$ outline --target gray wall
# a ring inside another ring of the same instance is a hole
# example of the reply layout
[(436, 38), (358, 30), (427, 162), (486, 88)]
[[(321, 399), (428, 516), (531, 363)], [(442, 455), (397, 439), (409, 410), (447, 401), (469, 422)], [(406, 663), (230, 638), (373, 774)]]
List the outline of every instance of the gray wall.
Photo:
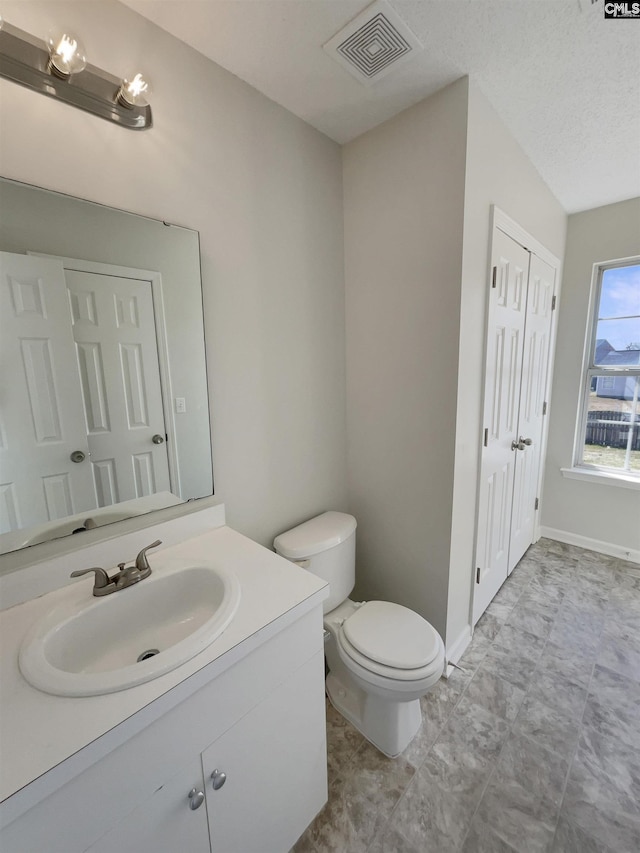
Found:
[(349, 504), (358, 521), (358, 595), (391, 600), (417, 610), (445, 636), (447, 604), (453, 480), (466, 137), (467, 81), (463, 79), (344, 146), (345, 262), (347, 324), (347, 389)]
[(4, 176), (193, 228), (200, 231), (216, 492), (226, 502), (228, 523), (266, 545), (284, 528), (327, 508), (346, 508), (346, 437), (345, 416), (343, 246), (341, 158), (340, 147), (205, 58), (117, 2), (41, 2), (4, 2), (5, 20), (43, 39), (62, 21), (82, 35), (91, 62), (115, 75), (140, 66), (153, 82), (154, 129), (133, 133), (1, 79), (0, 170)]
[[(542, 521), (545, 527), (557, 532), (561, 538), (578, 537), (613, 546), (616, 552), (635, 551), (635, 560), (640, 559), (640, 491), (600, 482), (588, 482), (564, 478), (559, 469), (571, 467), (573, 462), (573, 445), (578, 413), (582, 365), (592, 276), (593, 264), (638, 255), (640, 251), (640, 199), (637, 198), (569, 216), (563, 286), (560, 304), (559, 330), (546, 469)], [(588, 547), (588, 541), (581, 543)]]

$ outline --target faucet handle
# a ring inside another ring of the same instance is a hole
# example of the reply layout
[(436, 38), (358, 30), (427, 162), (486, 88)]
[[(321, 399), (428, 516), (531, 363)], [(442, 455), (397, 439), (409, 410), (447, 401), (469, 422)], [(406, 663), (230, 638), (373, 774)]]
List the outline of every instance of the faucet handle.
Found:
[(140, 551), (136, 557), (135, 562), (135, 567), (142, 572), (151, 571), (146, 554), (147, 551), (162, 544), (162, 540), (156, 540), (156, 541), (147, 546)]
[(106, 587), (110, 583), (110, 579), (107, 573), (103, 568), (97, 567), (96, 567), (73, 571), (70, 575), (71, 578), (79, 577), (92, 572), (95, 573), (94, 584), (94, 589), (101, 589)]

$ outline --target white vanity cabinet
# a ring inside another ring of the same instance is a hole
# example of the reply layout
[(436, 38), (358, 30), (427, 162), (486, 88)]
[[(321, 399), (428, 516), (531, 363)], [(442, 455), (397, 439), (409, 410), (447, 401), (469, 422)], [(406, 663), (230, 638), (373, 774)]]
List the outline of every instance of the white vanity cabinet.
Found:
[(264, 853), (289, 850), (317, 812), (317, 804), (326, 800), (326, 754), (324, 744), (313, 734), (325, 726), (324, 698), (317, 695), (318, 662), (324, 673), (324, 655), (321, 659), (312, 661), (290, 678), (205, 751), (202, 756), (212, 853)]
[(287, 853), (326, 798), (326, 755), (323, 738), (317, 736), (324, 726), (324, 701), (318, 702), (317, 680), (318, 660), (311, 660), (204, 751), (199, 762), (192, 762), (88, 849), (87, 853), (167, 853), (279, 853)]
[[(3, 828), (0, 835), (2, 853), (196, 853), (287, 853), (327, 800), (323, 646), (321, 600), (315, 606), (295, 620), (290, 610), (282, 630), (261, 636), (261, 631), (247, 639), (249, 649), (226, 669), (207, 680), (206, 667), (163, 696), (171, 699), (168, 709), (113, 748), (103, 749), (100, 759), (59, 786)], [(190, 809), (189, 792), (194, 788), (206, 796), (199, 808)], [(215, 769), (226, 774), (225, 784), (214, 790), (210, 777)], [(61, 765), (45, 775), (65, 773)], [(151, 712), (152, 705), (139, 711), (140, 716)], [(188, 686), (196, 679), (195, 688), (183, 695)]]
[(182, 850), (191, 853), (210, 853), (209, 831), (203, 790), (201, 762), (194, 759), (168, 782), (157, 789), (149, 800), (136, 808), (115, 826), (87, 849), (87, 853), (141, 853), (146, 850), (155, 853), (177, 853)]

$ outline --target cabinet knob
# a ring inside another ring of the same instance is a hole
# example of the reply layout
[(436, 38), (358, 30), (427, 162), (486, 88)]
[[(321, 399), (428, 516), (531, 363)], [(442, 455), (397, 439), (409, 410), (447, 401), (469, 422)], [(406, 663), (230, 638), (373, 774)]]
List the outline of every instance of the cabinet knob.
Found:
[(191, 810), (195, 810), (199, 808), (205, 800), (205, 796), (204, 792), (198, 791), (195, 787), (190, 790), (188, 795), (189, 801), (189, 807)]
[(218, 790), (225, 784), (226, 780), (226, 773), (222, 772), (215, 768), (211, 775), (212, 785), (214, 790)]

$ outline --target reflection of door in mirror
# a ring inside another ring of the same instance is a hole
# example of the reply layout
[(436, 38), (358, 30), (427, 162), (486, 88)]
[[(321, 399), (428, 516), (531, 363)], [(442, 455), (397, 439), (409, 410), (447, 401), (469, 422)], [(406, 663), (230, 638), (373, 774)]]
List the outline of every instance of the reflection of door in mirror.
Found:
[(0, 412), (1, 423), (0, 478), (3, 499), (0, 503), (2, 533), (66, 516), (81, 508), (94, 509), (97, 505), (94, 485), (88, 465), (71, 461), (73, 452), (88, 454), (87, 438), (79, 382), (78, 368), (71, 328), (62, 262), (1, 253), (0, 260), (2, 274), (0, 334), (4, 370)]
[[(154, 300), (161, 301), (159, 280), (153, 294), (152, 283), (137, 271), (101, 264), (25, 256), (2, 253), (5, 309), (2, 338), (13, 341), (15, 371), (7, 407), (12, 414), (7, 423), (5, 444), (8, 457), (22, 456), (23, 463), (13, 477), (3, 458), (1, 481), (10, 489), (4, 500), (3, 532), (49, 521), (123, 501), (144, 497), (170, 488), (161, 376), (156, 331)], [(38, 460), (37, 464), (24, 467), (24, 458)], [(43, 466), (41, 456), (48, 455), (48, 466)]]
[(166, 444), (152, 442), (155, 435), (166, 438), (151, 286), (151, 282), (78, 270), (67, 270), (66, 277), (70, 300), (74, 339), (76, 344), (91, 460), (99, 507), (169, 489), (169, 474)]
[[(27, 259), (53, 259), (62, 265), (66, 279), (57, 288), (58, 299), (46, 305), (46, 318), (63, 317), (71, 329), (71, 304), (67, 284), (77, 273), (96, 284), (125, 278), (127, 287), (140, 284), (147, 295), (138, 297), (148, 308), (151, 294), (157, 356), (147, 355), (143, 338), (123, 337), (118, 341), (117, 358), (109, 360), (102, 339), (102, 317), (93, 337), (70, 333), (65, 345), (70, 365), (66, 369), (53, 341), (44, 344), (50, 332), (36, 329), (28, 333), (25, 348), (33, 359), (50, 357), (67, 382), (55, 385), (57, 407), (46, 416), (58, 417), (65, 441), (72, 427), (79, 433), (66, 446), (60, 437), (35, 444), (30, 403), (8, 407), (8, 384), (20, 378), (23, 394), (29, 392), (21, 350), (6, 358), (7, 342), (3, 341), (5, 357), (0, 367), (0, 425), (17, 420), (20, 443), (30, 434), (31, 445), (6, 448), (6, 427), (0, 435), (0, 529), (12, 528), (12, 532), (0, 534), (0, 554), (84, 530), (141, 515), (213, 494), (212, 452), (208, 400), (198, 234), (192, 230), (0, 178), (0, 250)], [(38, 502), (28, 498), (21, 527), (17, 531), (16, 488), (20, 463), (30, 466), (43, 516), (57, 520), (28, 525), (26, 518)], [(91, 506), (91, 502), (76, 500), (80, 486), (70, 485), (84, 474), (95, 508), (63, 516), (67, 506)], [(54, 453), (66, 447), (65, 465), (38, 471), (38, 460), (48, 452)], [(35, 390), (36, 411), (48, 407), (53, 374)], [(13, 297), (9, 291), (1, 293), (9, 315), (1, 317), (15, 334)], [(159, 366), (161, 397), (149, 373), (150, 357)], [(117, 435), (138, 442), (125, 450), (117, 444)], [(131, 310), (131, 298), (124, 292), (121, 317)], [(83, 461), (74, 463), (68, 457), (74, 450), (86, 454)], [(155, 494), (127, 499), (128, 495), (144, 494), (155, 479)], [(27, 289), (21, 299), (41, 298)], [(96, 364), (96, 344), (100, 344), (100, 362)], [(47, 376), (44, 364), (37, 381)], [(78, 540), (61, 547), (77, 548)], [(116, 419), (125, 426), (117, 433)], [(46, 502), (57, 505), (47, 512)], [(108, 431), (99, 426), (108, 421)], [(75, 404), (65, 398), (75, 396)]]

